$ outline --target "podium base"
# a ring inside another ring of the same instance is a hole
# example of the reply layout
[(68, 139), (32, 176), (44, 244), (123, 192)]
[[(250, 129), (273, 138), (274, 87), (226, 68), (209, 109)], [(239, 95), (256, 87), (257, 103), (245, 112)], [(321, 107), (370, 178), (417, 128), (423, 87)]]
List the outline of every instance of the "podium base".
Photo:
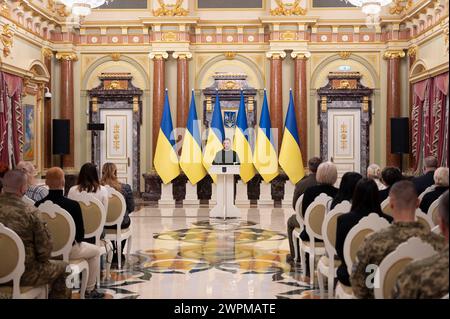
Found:
[(200, 201), (199, 200), (191, 199), (190, 199), (183, 200), (183, 206), (196, 206), (200, 205)]

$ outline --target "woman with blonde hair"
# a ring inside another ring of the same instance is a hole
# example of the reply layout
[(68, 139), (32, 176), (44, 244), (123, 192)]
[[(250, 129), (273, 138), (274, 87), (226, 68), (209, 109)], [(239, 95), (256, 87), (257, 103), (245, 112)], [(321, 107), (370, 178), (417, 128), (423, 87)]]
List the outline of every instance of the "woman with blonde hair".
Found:
[(426, 214), (432, 203), (440, 197), (444, 193), (449, 189), (449, 168), (445, 167), (438, 167), (434, 172), (434, 189), (431, 191), (425, 194), (421, 201), (420, 205), (420, 209)]
[(386, 188), (386, 186), (382, 183), (381, 178), (381, 169), (379, 165), (375, 164), (372, 164), (367, 167), (367, 178), (373, 180), (376, 184), (379, 190), (382, 190)]
[(27, 191), (25, 195), (29, 198), (35, 202), (40, 200), (46, 197), (49, 192), (47, 188), (43, 185), (38, 185), (36, 179), (37, 171), (34, 165), (30, 162), (25, 161), (21, 161), (17, 164), (16, 168), (22, 171), (26, 174), (28, 183), (28, 187)]
[[(129, 227), (131, 223), (131, 218), (130, 220), (129, 214), (133, 212), (135, 207), (134, 199), (132, 191), (131, 186), (127, 184), (119, 182), (117, 175), (117, 166), (113, 163), (105, 163), (102, 168), (102, 173), (101, 184), (110, 186), (119, 192), (123, 195), (126, 203), (126, 209), (124, 217), (121, 225), (121, 229), (125, 229)], [(118, 260), (116, 245), (114, 245), (115, 254), (114, 252), (113, 262)], [(115, 226), (105, 226), (105, 228), (111, 229), (115, 229)], [(126, 240), (123, 239), (121, 247), (125, 247)], [(121, 257), (123, 261), (125, 259), (123, 253)]]

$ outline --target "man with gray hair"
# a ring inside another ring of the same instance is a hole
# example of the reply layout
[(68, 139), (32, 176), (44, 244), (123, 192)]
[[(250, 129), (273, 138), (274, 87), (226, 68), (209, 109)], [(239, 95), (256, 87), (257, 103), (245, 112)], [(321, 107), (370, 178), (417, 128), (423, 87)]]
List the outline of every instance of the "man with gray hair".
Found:
[(353, 267), (351, 278), (352, 289), (355, 296), (360, 299), (374, 298), (373, 284), (369, 280), (375, 270), (370, 270), (372, 266), (378, 267), (384, 258), (390, 253), (396, 249), (398, 245), (406, 241), (412, 237), (420, 237), (424, 242), (428, 242), (435, 250), (440, 251), (445, 245), (442, 237), (433, 233), (421, 223), (415, 220), (415, 212), (420, 203), (413, 183), (409, 181), (401, 181), (396, 183), (391, 187), (389, 195), (391, 209), (393, 214), (394, 221), (390, 226), (375, 233), (366, 238), (356, 255), (356, 261)]
[(437, 168), (438, 166), (438, 162), (435, 156), (429, 156), (424, 159), (424, 174), (420, 176), (416, 177), (412, 180), (416, 189), (417, 194), (420, 195), (427, 188), (433, 185), (434, 183), (434, 172)]
[(0, 196), (0, 223), (16, 232), (23, 242), (25, 249), (25, 271), (22, 276), (20, 284), (23, 286), (35, 286), (49, 285), (50, 289), (49, 298), (60, 299), (71, 298), (71, 291), (67, 288), (66, 281), (66, 271), (67, 263), (63, 261), (56, 261), (50, 260), (52, 249), (52, 243), (51, 238), (45, 223), (38, 216), (39, 212), (37, 208), (27, 205), (22, 201), (22, 197), (26, 192), (28, 187), (26, 174), (20, 170), (11, 170), (6, 173), (2, 180), (3, 186), (3, 192)]

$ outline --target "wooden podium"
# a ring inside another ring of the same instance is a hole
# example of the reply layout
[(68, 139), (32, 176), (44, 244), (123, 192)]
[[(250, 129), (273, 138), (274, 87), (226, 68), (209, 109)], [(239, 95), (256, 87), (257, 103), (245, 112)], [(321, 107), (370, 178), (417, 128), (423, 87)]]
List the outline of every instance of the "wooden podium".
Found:
[(209, 171), (212, 174), (217, 174), (217, 187), (216, 191), (217, 201), (216, 205), (210, 212), (210, 218), (240, 218), (240, 211), (234, 204), (234, 175), (240, 174), (240, 165), (212, 165)]

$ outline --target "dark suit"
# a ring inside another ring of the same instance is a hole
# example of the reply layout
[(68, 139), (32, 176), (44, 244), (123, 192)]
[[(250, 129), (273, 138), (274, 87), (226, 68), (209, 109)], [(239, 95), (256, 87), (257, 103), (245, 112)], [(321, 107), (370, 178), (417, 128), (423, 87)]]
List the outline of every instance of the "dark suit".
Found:
[(217, 153), (213, 162), (213, 165), (215, 165), (230, 164), (239, 163), (239, 158), (236, 152), (232, 150), (224, 151), (226, 150), (222, 150)]
[(416, 188), (417, 194), (420, 195), (427, 188), (433, 185), (434, 183), (434, 171), (430, 171), (420, 176), (413, 178), (412, 182)]
[[(345, 264), (343, 252), (344, 242), (348, 233), (360, 220), (368, 215), (368, 213), (361, 213), (353, 211), (346, 214), (339, 216), (337, 220), (336, 231), (336, 237), (335, 246), (337, 253), (338, 258), (341, 260), (341, 264), (337, 270), (337, 277), (340, 282), (346, 286), (350, 286), (349, 275), (347, 271), (347, 265)], [(386, 219), (392, 224), (393, 219), (392, 217), (382, 213), (380, 216)]]
[(68, 212), (72, 217), (75, 223), (76, 233), (75, 237), (75, 241), (79, 243), (83, 241), (84, 237), (84, 227), (82, 214), (80, 206), (77, 202), (68, 198), (63, 196), (63, 190), (50, 190), (48, 195), (41, 200), (36, 202), (35, 205), (37, 207), (43, 203), (48, 200), (59, 206)]
[(379, 191), (379, 198), (380, 204), (385, 200), (388, 198), (390, 190), (391, 187), (388, 187), (384, 189)]
[(437, 187), (432, 191), (425, 194), (421, 201), (420, 205), (420, 209), (425, 213), (427, 213), (429, 208), (433, 202), (439, 198), (445, 191), (449, 189), (448, 187), (438, 186), (440, 187)]

